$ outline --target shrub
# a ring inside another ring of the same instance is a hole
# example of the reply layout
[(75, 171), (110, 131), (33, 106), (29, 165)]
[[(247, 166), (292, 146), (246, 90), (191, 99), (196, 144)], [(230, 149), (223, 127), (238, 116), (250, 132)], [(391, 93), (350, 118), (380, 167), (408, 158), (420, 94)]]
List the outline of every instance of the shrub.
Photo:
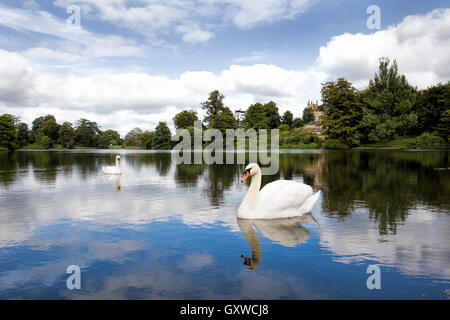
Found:
[(427, 132), (424, 132), (424, 133), (414, 139), (409, 143), (408, 142), (408, 147), (423, 149), (432, 148), (443, 148), (448, 147), (448, 145), (442, 137), (431, 134)]
[(324, 147), (327, 149), (349, 149), (349, 147), (347, 145), (336, 139), (328, 139), (324, 141)]

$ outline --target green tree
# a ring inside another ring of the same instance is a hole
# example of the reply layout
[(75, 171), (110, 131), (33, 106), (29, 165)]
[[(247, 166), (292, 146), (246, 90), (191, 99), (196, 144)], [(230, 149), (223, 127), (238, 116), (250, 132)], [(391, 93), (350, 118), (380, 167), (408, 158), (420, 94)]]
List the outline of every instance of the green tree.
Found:
[(51, 148), (53, 143), (50, 137), (46, 136), (43, 132), (44, 131), (40, 131), (37, 135), (36, 140), (36, 144), (37, 144), (42, 148), (46, 149), (50, 149)]
[(127, 134), (124, 139), (124, 145), (128, 147), (136, 147), (141, 144), (140, 143), (139, 138), (142, 133), (143, 133), (142, 129), (141, 129), (137, 127), (133, 129), (128, 133)]
[(16, 132), (15, 121), (13, 116), (9, 114), (3, 114), (0, 118), (0, 147), (5, 148), (9, 150), (13, 150), (17, 149), (16, 136)]
[(72, 128), (72, 123), (68, 122), (64, 122), (60, 127), (58, 133), (58, 143), (59, 143), (65, 148), (73, 148), (75, 144), (75, 131), (73, 127)]
[(416, 90), (407, 81), (404, 75), (399, 75), (397, 62), (395, 60), (391, 66), (388, 58), (380, 58), (379, 70), (374, 79), (370, 81), (369, 86), (363, 93), (363, 116), (361, 124), (370, 141), (377, 142), (388, 142), (392, 140), (395, 134), (400, 134), (405, 135), (414, 128), (417, 123), (417, 114), (413, 111), (413, 107), (416, 97)]
[(30, 135), (31, 141), (31, 142), (35, 142), (37, 137), (37, 135), (43, 127), (44, 123), (45, 122), (51, 120), (49, 121), (54, 121), (56, 124), (56, 120), (54, 116), (52, 115), (45, 115), (47, 116), (42, 116), (35, 119), (32, 123), (32, 127)]
[(295, 128), (300, 128), (304, 126), (304, 121), (300, 118), (296, 118), (293, 120), (292, 127)]
[(307, 107), (303, 109), (302, 119), (305, 124), (307, 124), (315, 121), (315, 117), (313, 111), (311, 110), (312, 109)]
[(209, 97), (205, 102), (201, 103), (202, 109), (206, 111), (206, 116), (204, 120), (209, 124), (214, 116), (224, 111), (225, 107), (224, 108), (223, 99), (226, 97), (217, 90), (213, 90), (215, 91), (210, 92)]
[(220, 113), (212, 118), (211, 124), (211, 128), (214, 128), (220, 130), (225, 136), (226, 132), (226, 129), (235, 129), (237, 128), (237, 124), (236, 120), (232, 114), (231, 111), (229, 112), (224, 112)]
[(154, 132), (148, 131), (144, 131), (139, 137), (140, 145), (142, 149), (152, 149), (154, 134)]
[(450, 108), (446, 109), (447, 110), (442, 111), (440, 119), (438, 123), (435, 128), (436, 128), (437, 133), (449, 143), (450, 143)]
[(268, 122), (269, 129), (273, 129), (278, 127), (281, 123), (281, 118), (278, 111), (278, 108), (275, 102), (271, 101), (269, 101), (269, 102), (263, 105)]
[(43, 134), (51, 139), (52, 143), (53, 144), (57, 142), (58, 136), (59, 126), (54, 118), (52, 118), (47, 120), (46, 120), (43, 122), (41, 130), (42, 130)]
[(194, 122), (198, 120), (197, 113), (196, 111), (190, 110), (185, 110), (175, 115), (173, 119), (174, 123), (176, 129), (185, 129), (190, 126), (194, 126)]
[(120, 136), (120, 135), (117, 131), (110, 129), (108, 129), (102, 133), (102, 138), (108, 146), (111, 145), (119, 145), (121, 141)]
[(292, 127), (293, 121), (293, 115), (291, 111), (288, 110), (283, 114), (282, 119), (282, 124), (285, 124), (289, 126), (290, 127)]
[(360, 95), (357, 90), (353, 87), (351, 83), (343, 78), (339, 78), (336, 82), (328, 82), (322, 85), (321, 93), (323, 103), (321, 107), (323, 114), (321, 118), (321, 124), (326, 138), (338, 141), (339, 143), (348, 147), (354, 147), (359, 145), (361, 135), (359, 131), (359, 124), (362, 115), (361, 108), (361, 100)]
[(25, 123), (22, 122), (17, 125), (17, 140), (18, 146), (22, 148), (26, 146), (30, 143), (30, 133), (28, 127), (29, 126)]
[(152, 149), (170, 149), (172, 144), (171, 139), (171, 132), (169, 128), (168, 127), (166, 122), (159, 122), (155, 129), (154, 134), (153, 140)]
[(266, 115), (264, 106), (260, 103), (256, 103), (252, 105), (246, 110), (244, 121), (243, 119), (243, 122), (244, 128), (247, 129), (252, 128), (257, 130), (260, 129), (265, 129), (269, 128), (269, 120)]
[(427, 132), (431, 132), (435, 129), (441, 118), (442, 112), (450, 108), (450, 99), (445, 98), (450, 90), (450, 81), (446, 84), (439, 84), (417, 92), (417, 98), (415, 102), (414, 108), (418, 118), (417, 129), (418, 127), (418, 133)]
[(75, 137), (76, 144), (87, 147), (97, 147), (99, 143), (99, 139), (101, 132), (96, 122), (92, 122), (86, 119), (81, 119), (76, 122)]

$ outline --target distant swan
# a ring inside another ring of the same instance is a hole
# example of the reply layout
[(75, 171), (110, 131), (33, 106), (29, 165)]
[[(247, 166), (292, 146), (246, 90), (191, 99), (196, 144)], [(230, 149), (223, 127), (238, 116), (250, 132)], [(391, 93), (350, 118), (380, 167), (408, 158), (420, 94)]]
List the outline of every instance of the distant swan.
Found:
[(116, 166), (109, 166), (103, 167), (103, 173), (106, 174), (116, 174), (120, 175), (121, 174), (120, 167), (120, 155), (117, 155), (115, 158), (115, 160)]
[(320, 195), (320, 190), (314, 194), (312, 188), (305, 184), (293, 181), (283, 180), (279, 180), (266, 184), (260, 191), (261, 181), (261, 171), (259, 166), (255, 163), (251, 163), (245, 169), (242, 182), (246, 181), (249, 176), (252, 176), (250, 187), (238, 210), (237, 217), (244, 219), (272, 219), (294, 217), (301, 216), (311, 211), (314, 205), (317, 201)]

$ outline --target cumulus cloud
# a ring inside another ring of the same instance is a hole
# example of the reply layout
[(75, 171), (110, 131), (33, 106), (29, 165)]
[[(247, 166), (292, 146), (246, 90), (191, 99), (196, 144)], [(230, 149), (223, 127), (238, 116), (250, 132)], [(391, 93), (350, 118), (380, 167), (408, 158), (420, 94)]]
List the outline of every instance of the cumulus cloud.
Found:
[(395, 26), (369, 34), (351, 34), (347, 33), (334, 37), (324, 46), (320, 48), (320, 53), (317, 59), (317, 67), (334, 77), (344, 76), (358, 86), (366, 85), (368, 80), (373, 77), (378, 68), (378, 59), (383, 56), (399, 61), (399, 71), (404, 74), (411, 83), (421, 88), (440, 82), (444, 82), (450, 80), (450, 32), (450, 9), (437, 9), (424, 15), (407, 16), (402, 22)]
[[(288, 70), (272, 65), (263, 64), (248, 66), (232, 65), (218, 74), (203, 71), (197, 72), (186, 72), (175, 78), (145, 73), (117, 73), (106, 71), (101, 71), (82, 76), (73, 74), (59, 74), (39, 71), (34, 68), (31, 62), (20, 54), (0, 50), (0, 71), (10, 76), (0, 81), (0, 110), (4, 112), (20, 113), (26, 117), (25, 121), (31, 122), (33, 116), (46, 111), (63, 116), (59, 121), (75, 121), (74, 117), (88, 115), (101, 124), (108, 124), (123, 134), (136, 126), (136, 120), (146, 126), (142, 129), (152, 129), (160, 119), (170, 122), (175, 113), (184, 108), (198, 109), (202, 101), (206, 100), (210, 91), (218, 89), (227, 95), (225, 102), (233, 108), (244, 108), (254, 102), (274, 100), (283, 108), (299, 109), (300, 105), (319, 92), (320, 84), (326, 75), (314, 70), (300, 71)], [(115, 121), (119, 117), (128, 121)]]

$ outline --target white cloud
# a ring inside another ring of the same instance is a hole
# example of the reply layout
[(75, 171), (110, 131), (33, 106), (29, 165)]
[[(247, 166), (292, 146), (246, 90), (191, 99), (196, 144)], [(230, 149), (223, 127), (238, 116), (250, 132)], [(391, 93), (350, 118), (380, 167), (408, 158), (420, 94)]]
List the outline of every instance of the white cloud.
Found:
[(132, 29), (153, 38), (156, 32), (165, 33), (172, 31), (181, 32), (177, 29), (187, 24), (198, 25), (195, 29), (188, 33), (182, 32), (183, 41), (195, 43), (210, 40), (214, 34), (211, 30), (205, 31), (207, 25), (220, 26), (224, 24), (231, 24), (241, 29), (247, 29), (252, 28), (262, 23), (271, 23), (288, 19), (292, 19), (303, 13), (319, 0), (198, 0), (194, 1), (188, 0), (163, 1), (153, 0), (140, 0), (130, 3), (124, 0), (55, 0), (54, 5), (65, 8), (71, 4), (80, 5), (83, 11), (87, 12), (87, 17), (95, 16), (103, 21), (111, 22), (123, 27)]
[[(160, 119), (171, 124), (173, 115), (183, 108), (199, 108), (201, 102), (206, 100), (210, 91), (218, 89), (227, 96), (225, 101), (232, 109), (245, 108), (253, 102), (275, 100), (282, 109), (296, 110), (300, 115), (300, 108), (308, 99), (315, 98), (320, 88), (320, 83), (327, 75), (313, 70), (303, 71), (288, 70), (272, 65), (232, 66), (218, 74), (203, 71), (197, 72), (186, 72), (173, 79), (168, 77), (143, 73), (100, 71), (85, 75), (61, 74), (40, 71), (34, 68), (31, 62), (19, 54), (0, 50), (0, 71), (10, 76), (0, 81), (0, 111), (21, 115), (24, 121), (31, 122), (35, 116), (48, 112), (53, 113), (59, 121), (76, 121), (79, 117), (88, 117), (104, 126), (108, 125), (124, 134), (138, 125), (143, 125), (143, 129), (152, 129)], [(34, 53), (45, 55), (55, 53), (47, 50), (33, 50), (26, 53), (29, 55)]]
[(317, 0), (262, 0), (225, 0), (228, 6), (227, 10), (225, 12), (225, 16), (233, 22), (238, 27), (242, 29), (247, 29), (263, 22), (268, 22), (270, 23), (288, 19), (292, 19), (303, 13), (313, 5)]
[(184, 42), (193, 43), (193, 44), (210, 40), (214, 35), (212, 32), (200, 29), (198, 26), (183, 26), (185, 25), (177, 27), (177, 31), (182, 34), (184, 34), (182, 38)]
[(399, 66), (399, 71), (405, 75), (410, 83), (421, 88), (440, 82), (444, 82), (450, 80), (450, 20), (450, 9), (437, 9), (425, 15), (408, 16), (400, 23), (385, 30), (381, 30), (371, 34), (345, 34), (333, 37), (326, 45), (320, 48), (320, 52), (317, 62), (318, 68), (328, 73), (333, 77), (344, 76), (358, 86), (367, 85), (369, 80), (378, 69), (378, 58), (387, 57), (398, 60)]
[(41, 57), (45, 54), (48, 59), (51, 55), (58, 60), (63, 58), (68, 59), (68, 62), (82, 59), (87, 60), (102, 57), (141, 57), (144, 53), (144, 49), (142, 45), (138, 45), (135, 41), (115, 35), (105, 34), (98, 34), (81, 29), (73, 28), (68, 28), (64, 19), (61, 19), (45, 11), (39, 10), (26, 10), (7, 7), (0, 5), (0, 25), (25, 33), (35, 33), (52, 37), (51, 47), (59, 47), (59, 49), (45, 48), (40, 47), (32, 49), (31, 54), (37, 55)]

